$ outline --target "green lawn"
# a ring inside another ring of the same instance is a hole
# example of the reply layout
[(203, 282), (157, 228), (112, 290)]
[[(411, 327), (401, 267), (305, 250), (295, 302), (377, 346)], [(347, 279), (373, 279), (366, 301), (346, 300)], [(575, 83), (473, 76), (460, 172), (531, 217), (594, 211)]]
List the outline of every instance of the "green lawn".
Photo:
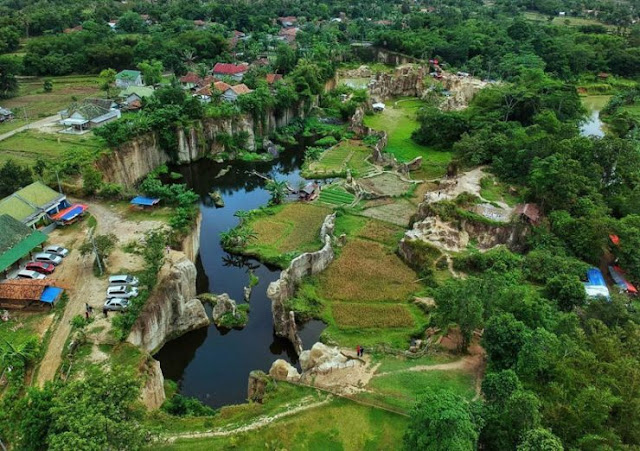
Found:
[(248, 225), (255, 236), (243, 250), (245, 254), (254, 256), (264, 261), (284, 267), (296, 256), (304, 252), (317, 250), (321, 248), (322, 244), (319, 237), (320, 228), (325, 218), (331, 212), (327, 208), (312, 204), (299, 202), (294, 202), (266, 210), (266, 213), (260, 213), (249, 220)]
[(100, 141), (90, 133), (82, 136), (67, 135), (55, 133), (43, 133), (33, 130), (25, 130), (0, 142), (0, 164), (9, 159), (32, 166), (39, 157), (49, 161), (75, 160), (82, 161), (94, 158), (106, 149)]
[(522, 200), (518, 196), (511, 193), (508, 186), (500, 182), (494, 176), (485, 176), (480, 180), (481, 189), (480, 193), (481, 197), (490, 202), (503, 202), (512, 207)]
[(284, 418), (258, 430), (225, 437), (197, 439), (184, 439), (168, 445), (153, 444), (154, 449), (194, 451), (198, 450), (229, 449), (233, 448), (254, 450), (274, 449), (285, 450), (383, 450), (396, 449), (400, 446), (408, 421), (406, 417), (381, 410), (367, 407), (344, 399), (336, 399), (323, 406), (301, 412), (293, 416)]
[(16, 119), (2, 123), (0, 123), (0, 134), (3, 134), (14, 130), (27, 124), (28, 122), (24, 119), (20, 118), (16, 118)]
[(447, 389), (470, 401), (475, 395), (475, 376), (471, 373), (460, 370), (456, 371), (444, 371), (434, 370), (432, 371), (410, 371), (400, 372), (374, 377), (367, 386), (369, 390), (358, 395), (359, 398), (382, 404), (408, 412), (419, 398), (420, 394), (429, 389), (439, 390)]
[(421, 178), (430, 179), (442, 177), (446, 172), (446, 168), (452, 158), (452, 152), (439, 151), (416, 143), (410, 136), (419, 126), (416, 116), (419, 109), (424, 105), (422, 101), (412, 98), (390, 102), (384, 112), (366, 116), (364, 120), (365, 125), (377, 130), (385, 130), (388, 134), (388, 143), (385, 151), (394, 154), (399, 161), (407, 162), (419, 156), (423, 158), (422, 168), (412, 173), (415, 178)]
[[(79, 75), (74, 76), (52, 77), (20, 77), (18, 96), (0, 101), (0, 106), (10, 109), (17, 113), (17, 117), (24, 117), (25, 111), (30, 121), (56, 114), (61, 110), (66, 108), (75, 98), (79, 100), (88, 97), (104, 97), (104, 92), (99, 89), (99, 82), (97, 76)], [(43, 85), (45, 79), (52, 80), (53, 88), (51, 92), (44, 92)]]
[[(616, 28), (614, 26), (603, 23), (595, 19), (590, 18), (572, 17), (567, 16), (563, 17), (555, 15), (551, 21), (553, 25), (559, 26), (563, 25), (575, 27), (587, 25), (600, 25), (610, 29)], [(549, 22), (549, 16), (533, 11), (528, 11), (524, 13), (525, 18), (529, 20), (541, 22)]]

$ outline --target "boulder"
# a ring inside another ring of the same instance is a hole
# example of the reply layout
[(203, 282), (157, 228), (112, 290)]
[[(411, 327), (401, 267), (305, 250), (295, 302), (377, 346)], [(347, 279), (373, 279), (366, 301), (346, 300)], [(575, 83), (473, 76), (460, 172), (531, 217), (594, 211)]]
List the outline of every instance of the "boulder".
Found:
[(235, 317), (237, 313), (237, 309), (236, 302), (230, 298), (228, 294), (224, 293), (213, 297), (212, 302), (213, 306), (212, 313), (212, 318), (214, 323), (218, 324), (223, 316), (228, 313), (231, 313)]
[(299, 380), (300, 376), (299, 371), (288, 362), (282, 359), (277, 359), (279, 360), (274, 361), (269, 371), (269, 375), (276, 380), (289, 381), (295, 381)]
[(299, 357), (300, 364), (304, 373), (312, 369), (321, 370), (326, 370), (331, 368), (338, 367), (349, 359), (341, 353), (337, 347), (330, 347), (323, 344), (324, 343), (316, 342), (310, 350), (303, 351)]
[(266, 391), (266, 387), (269, 381), (269, 376), (262, 371), (258, 370), (250, 371), (248, 382), (248, 400), (255, 402), (261, 403), (265, 395)]
[(409, 170), (417, 170), (421, 168), (422, 162), (422, 157), (418, 156), (406, 164)]
[(243, 287), (243, 294), (245, 302), (249, 302), (252, 291), (252, 287), (250, 286), (248, 287)]

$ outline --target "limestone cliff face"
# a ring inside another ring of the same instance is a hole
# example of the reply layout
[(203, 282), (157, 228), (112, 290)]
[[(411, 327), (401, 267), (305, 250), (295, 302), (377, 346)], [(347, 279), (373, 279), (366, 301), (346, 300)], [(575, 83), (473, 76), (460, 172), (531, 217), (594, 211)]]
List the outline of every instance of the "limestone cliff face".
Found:
[(195, 224), (191, 231), (182, 241), (181, 246), (181, 250), (185, 255), (191, 262), (195, 263), (199, 252), (200, 244), (200, 236), (201, 232), (202, 216), (199, 211), (196, 219)]
[(149, 357), (146, 368), (146, 376), (145, 383), (141, 390), (140, 397), (142, 402), (148, 410), (153, 410), (158, 409), (166, 399), (164, 388), (164, 380), (159, 361)]
[(169, 260), (163, 267), (158, 277), (158, 284), (147, 301), (128, 337), (127, 341), (151, 353), (155, 352), (168, 341), (190, 331), (209, 324), (209, 319), (201, 302), (196, 297), (196, 267), (184, 254), (174, 252), (169, 256)]
[(279, 279), (270, 284), (267, 291), (267, 296), (272, 300), (272, 313), (276, 335), (287, 338), (292, 342), (298, 354), (302, 352), (302, 342), (297, 332), (294, 312), (286, 308), (286, 302), (295, 295), (296, 290), (303, 278), (323, 271), (334, 260), (334, 253), (331, 241), (335, 224), (335, 213), (326, 217), (321, 229), (320, 236), (325, 245), (319, 251), (304, 253), (293, 260), (287, 269), (282, 272)]
[(390, 98), (397, 97), (422, 97), (425, 90), (424, 78), (427, 76), (425, 68), (411, 64), (400, 66), (392, 73), (378, 73), (375, 78), (369, 89), (371, 98), (375, 101), (383, 101)]
[[(300, 103), (278, 113), (270, 111), (263, 122), (256, 123), (250, 115), (242, 115), (230, 118), (206, 118), (197, 122), (191, 127), (177, 129), (177, 146), (174, 162), (182, 164), (192, 162), (207, 155), (214, 155), (224, 150), (219, 138), (223, 135), (236, 135), (242, 133), (247, 133), (247, 149), (255, 151), (261, 149), (262, 143), (261, 137), (267, 136), (277, 128), (287, 125), (295, 118), (304, 118), (309, 110), (318, 104), (316, 98), (309, 104)], [(135, 138), (102, 157), (96, 164), (105, 181), (120, 184), (130, 189), (152, 170), (161, 165), (170, 161), (171, 157), (161, 148), (154, 133), (149, 133)]]
[(132, 187), (144, 176), (157, 167), (169, 161), (169, 156), (159, 146), (155, 134), (148, 134), (139, 137), (121, 146), (117, 149), (99, 159), (96, 163), (97, 168), (103, 175), (104, 181), (118, 184), (128, 187)]

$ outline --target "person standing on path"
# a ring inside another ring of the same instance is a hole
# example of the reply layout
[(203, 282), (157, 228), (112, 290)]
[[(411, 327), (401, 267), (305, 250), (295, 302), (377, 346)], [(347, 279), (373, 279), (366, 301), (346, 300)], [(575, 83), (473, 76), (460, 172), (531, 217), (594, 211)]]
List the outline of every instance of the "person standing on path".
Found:
[(356, 350), (358, 358), (360, 355), (360, 345), (357, 345)]

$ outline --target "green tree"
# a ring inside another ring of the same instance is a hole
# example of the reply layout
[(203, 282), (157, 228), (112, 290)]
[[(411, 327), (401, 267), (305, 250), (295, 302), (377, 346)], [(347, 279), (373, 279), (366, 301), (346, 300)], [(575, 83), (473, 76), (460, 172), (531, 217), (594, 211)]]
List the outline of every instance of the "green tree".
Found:
[(162, 80), (162, 73), (164, 69), (161, 61), (155, 60), (150, 61), (146, 60), (138, 64), (138, 68), (142, 73), (143, 79), (145, 84), (151, 86), (160, 84)]
[(276, 60), (274, 66), (277, 72), (284, 74), (286, 74), (292, 71), (296, 65), (297, 61), (297, 56), (295, 50), (291, 46), (284, 44), (280, 44), (276, 49)]
[(277, 205), (281, 204), (284, 200), (286, 196), (286, 192), (287, 188), (286, 181), (282, 180), (279, 181), (274, 179), (267, 182), (266, 188), (269, 192), (271, 196), (270, 200), (270, 204)]
[(52, 92), (53, 88), (53, 84), (51, 80), (50, 79), (46, 79), (43, 83), (43, 88), (44, 92), (48, 92), (46, 93)]
[(564, 448), (559, 438), (547, 429), (540, 428), (529, 430), (524, 436), (521, 443), (517, 446), (517, 451), (563, 451)]
[(484, 310), (482, 301), (478, 298), (478, 291), (476, 290), (477, 280), (471, 278), (463, 282), (457, 280), (453, 281), (449, 281), (437, 289), (435, 296), (436, 302), (438, 306), (437, 313), (438, 322), (442, 327), (446, 327), (449, 323), (454, 322), (458, 324), (462, 337), (462, 341), (460, 345), (460, 351), (466, 351), (472, 339), (474, 330), (482, 324)]
[(95, 244), (95, 250), (97, 253), (97, 258), (99, 258), (103, 268), (105, 265), (105, 261), (114, 248), (118, 241), (117, 235), (112, 234), (100, 234), (94, 236), (93, 242), (89, 238), (80, 246), (79, 250), (82, 256), (88, 255), (94, 253), (94, 242)]
[(567, 274), (560, 274), (548, 281), (544, 290), (545, 296), (551, 300), (555, 300), (561, 311), (571, 311), (576, 307), (583, 306), (586, 302), (586, 293), (583, 285), (577, 277)]
[(525, 324), (518, 320), (510, 313), (500, 314), (490, 318), (486, 325), (483, 337), (483, 343), (487, 353), (489, 361), (493, 369), (504, 369), (513, 368), (517, 361), (518, 355), (527, 338), (529, 331)]
[(100, 84), (100, 89), (104, 91), (107, 98), (111, 97), (111, 90), (115, 87), (116, 75), (116, 71), (113, 69), (105, 69), (100, 72), (99, 76)]
[(93, 166), (89, 165), (85, 167), (82, 173), (83, 186), (83, 190), (86, 195), (93, 195), (101, 188), (102, 184), (102, 174), (96, 169)]
[(474, 422), (470, 406), (463, 398), (449, 391), (437, 391), (429, 390), (423, 395), (411, 412), (409, 424), (404, 436), (404, 446), (406, 450), (457, 451), (471, 451), (475, 449), (478, 436), (477, 426)]
[(144, 27), (144, 23), (141, 17), (138, 13), (132, 11), (128, 11), (123, 14), (118, 20), (117, 29), (130, 33), (137, 33), (141, 31)]
[(18, 82), (15, 75), (18, 73), (18, 65), (12, 57), (0, 56), (0, 99), (10, 98), (17, 94), (18, 88)]
[(15, 163), (13, 160), (9, 159), (5, 163), (0, 170), (0, 198), (3, 198), (28, 185), (33, 182), (31, 171), (28, 167), (22, 167)]

